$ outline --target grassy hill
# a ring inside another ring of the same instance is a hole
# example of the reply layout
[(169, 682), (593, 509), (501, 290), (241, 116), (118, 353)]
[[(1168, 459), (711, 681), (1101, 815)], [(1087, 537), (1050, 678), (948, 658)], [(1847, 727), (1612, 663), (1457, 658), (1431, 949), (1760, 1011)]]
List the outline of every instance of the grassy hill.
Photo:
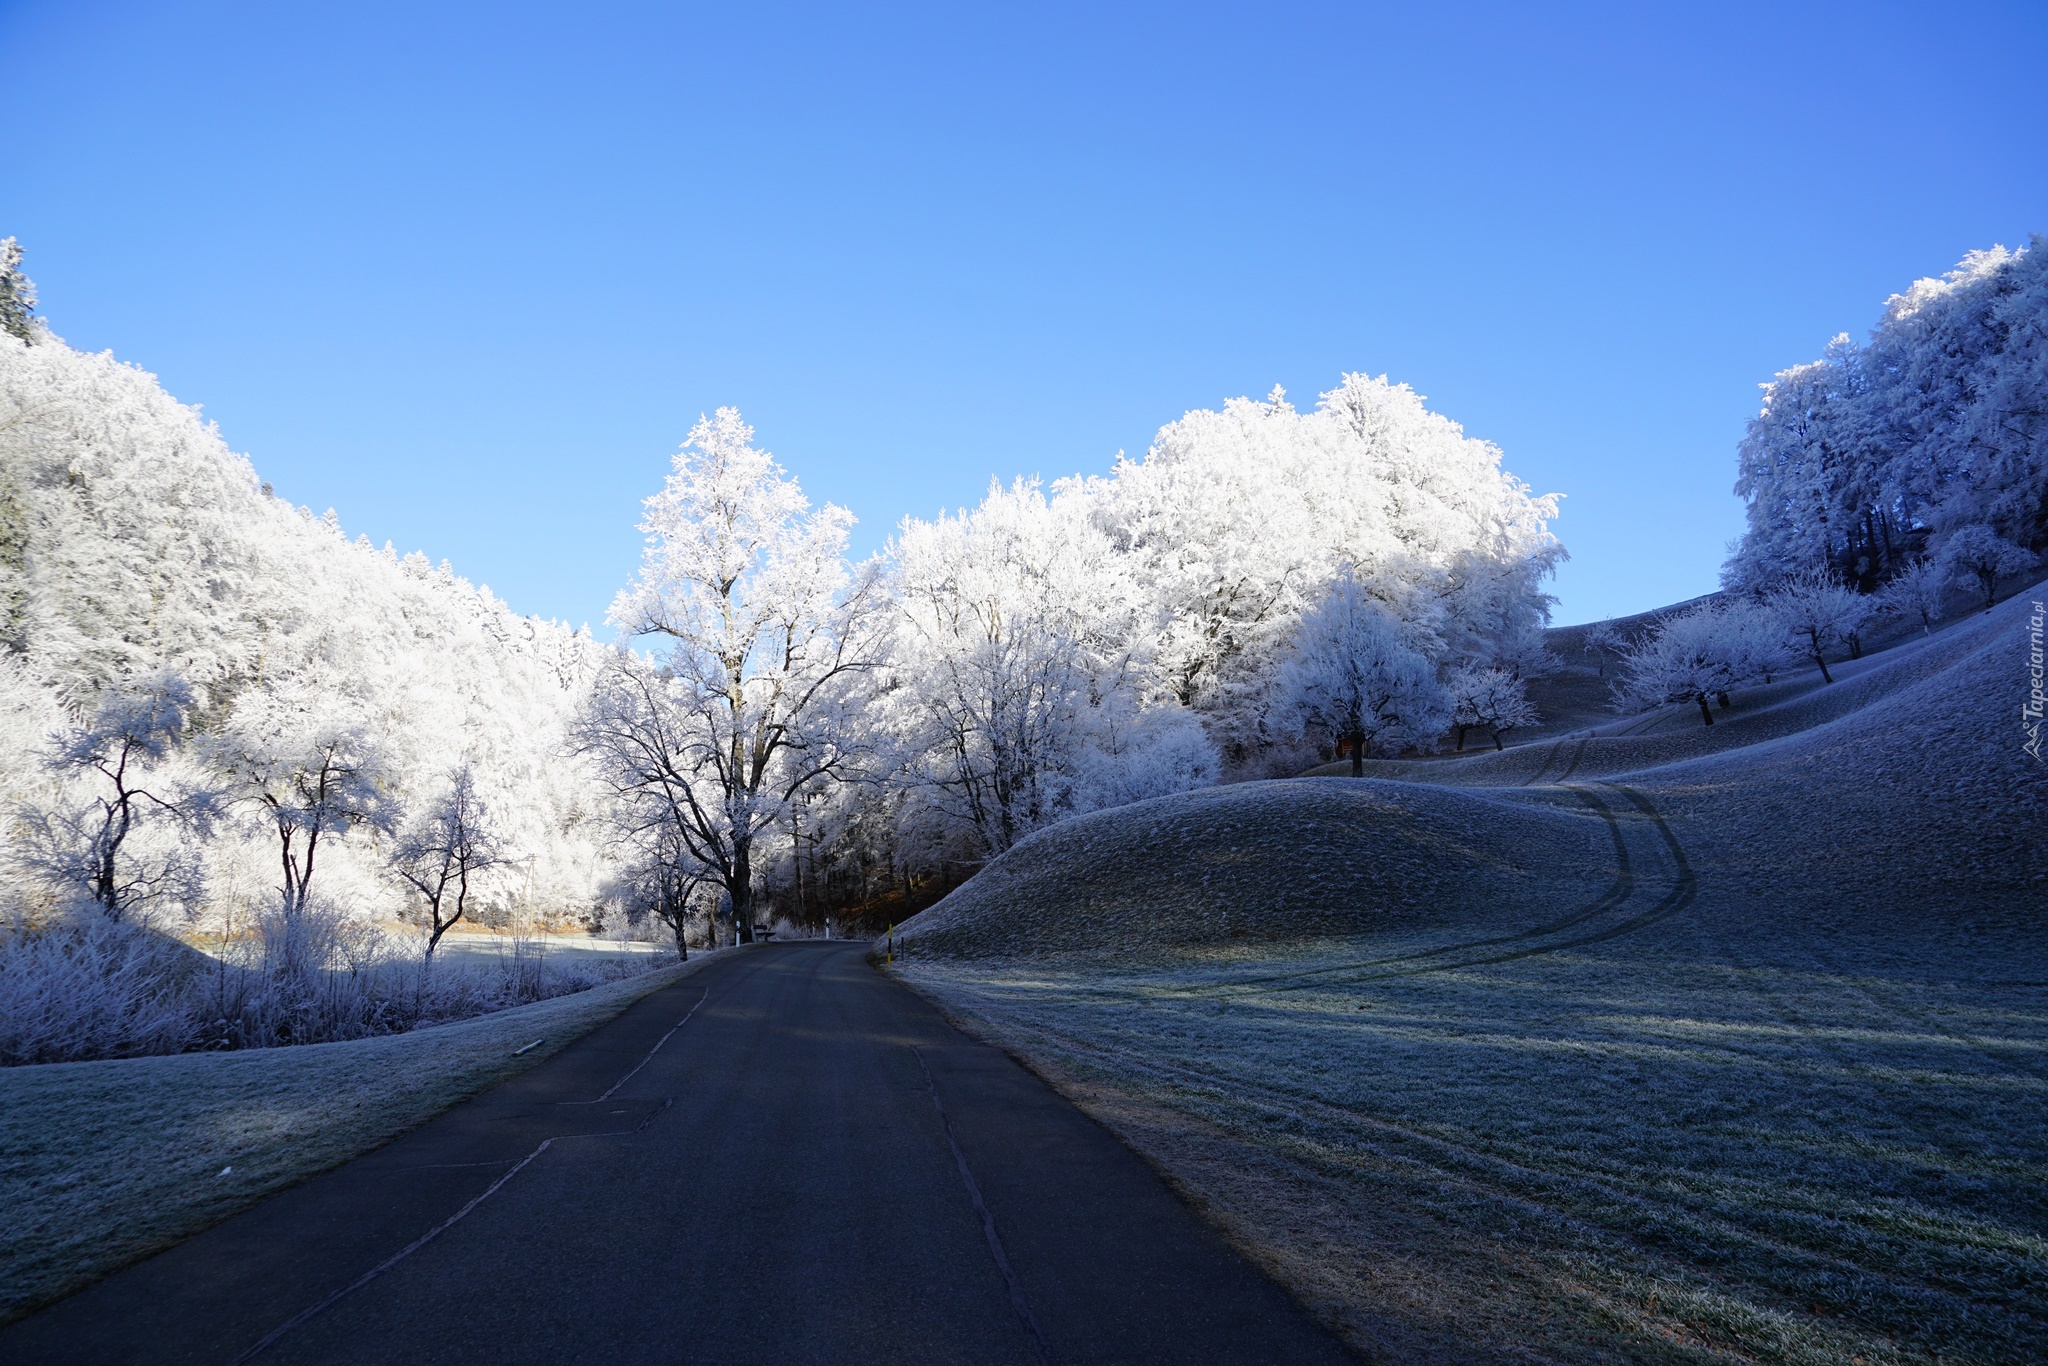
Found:
[(1490, 922), (1507, 908), (1552, 904), (1603, 881), (1612, 850), (1601, 822), (1587, 807), (1536, 793), (1440, 790), (1411, 785), (1270, 781), (1179, 794), (1070, 820), (1033, 836), (897, 932), (921, 954), (986, 955), (1194, 950), (1368, 934), (1402, 928)]
[(1235, 1239), (1359, 1346), (1380, 1360), (2041, 1361), (2048, 1338), (2048, 771), (2023, 751), (2019, 715), (2033, 591), (1925, 637), (1916, 632), (1839, 668), (1833, 685), (1801, 675), (1743, 694), (1710, 730), (1680, 709), (1621, 719), (1609, 712), (1503, 752), (1373, 765), (1369, 778), (1313, 777), (1168, 798), (1067, 823), (1024, 842), (900, 932), (900, 971), (966, 1024), (1014, 1051), (1124, 1135)]

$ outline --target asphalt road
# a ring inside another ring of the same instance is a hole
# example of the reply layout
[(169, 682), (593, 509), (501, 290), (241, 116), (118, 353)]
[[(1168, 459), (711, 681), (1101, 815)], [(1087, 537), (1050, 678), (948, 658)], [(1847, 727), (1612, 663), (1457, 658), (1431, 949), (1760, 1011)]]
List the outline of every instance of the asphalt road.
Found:
[(4, 1363), (605, 1362), (830, 1363), (1343, 1362), (1351, 1357), (1280, 1290), (1190, 1213), (1134, 1154), (1003, 1054), (958, 1034), (929, 1005), (864, 962), (865, 945), (811, 941), (742, 950), (653, 995), (531, 1071), (381, 1148), (0, 1332)]

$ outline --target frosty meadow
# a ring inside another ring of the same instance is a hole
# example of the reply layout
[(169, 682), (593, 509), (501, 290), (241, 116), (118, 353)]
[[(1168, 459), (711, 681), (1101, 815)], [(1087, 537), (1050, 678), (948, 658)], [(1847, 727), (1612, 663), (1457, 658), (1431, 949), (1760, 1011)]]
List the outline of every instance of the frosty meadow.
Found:
[[(134, 365), (69, 348), (41, 319), (14, 240), (0, 244), (0, 843), (0, 1321), (35, 1312), (419, 1125), (696, 981), (711, 1003), (797, 938), (885, 938), (884, 972), (1028, 1066), (1122, 1140), (1327, 1330), (1375, 1360), (2037, 1361), (2048, 1347), (2048, 962), (2038, 589), (2048, 530), (2048, 250), (1986, 250), (1888, 300), (1871, 337), (1775, 376), (1735, 458), (1749, 523), (1714, 594), (1637, 618), (1553, 628), (1557, 504), (1397, 379), (1351, 373), (1299, 408), (1281, 390), (1186, 413), (1105, 474), (992, 484), (979, 506), (900, 522), (882, 554), (854, 562), (846, 509), (813, 503), (734, 408), (698, 418), (643, 511), (644, 558), (610, 608), (616, 643), (516, 611), (442, 562), (349, 538), (337, 513), (290, 507), (216, 431)], [(1000, 1179), (987, 1206), (941, 1094), (954, 1076), (916, 1062), (1000, 1262)], [(1042, 1357), (1056, 1335), (1002, 1262)]]

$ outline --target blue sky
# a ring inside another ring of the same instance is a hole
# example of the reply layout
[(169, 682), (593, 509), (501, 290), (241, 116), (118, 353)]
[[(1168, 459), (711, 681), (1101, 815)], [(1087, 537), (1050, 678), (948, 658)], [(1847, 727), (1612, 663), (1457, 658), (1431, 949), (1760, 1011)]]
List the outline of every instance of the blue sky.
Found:
[(1835, 330), (1864, 334), (1887, 295), (1972, 249), (2048, 231), (2048, 5), (1442, 6), (860, 6), (120, 4), (0, 2), (1, 233), (20, 237), (52, 325), (73, 344), (136, 361), (208, 413), (282, 493), (379, 540), (446, 558), (523, 610), (595, 623), (637, 559), (637, 508), (698, 412), (734, 403), (812, 495), (855, 510), (861, 551), (878, 548), (900, 516), (976, 501), (991, 475), (1097, 473), (1183, 411), (1282, 384), (1303, 404), (1349, 369), (1405, 379), (1539, 490), (1565, 492), (1561, 623), (1644, 609), (1709, 590), (1739, 519), (1732, 450), (1772, 371), (1815, 356)]

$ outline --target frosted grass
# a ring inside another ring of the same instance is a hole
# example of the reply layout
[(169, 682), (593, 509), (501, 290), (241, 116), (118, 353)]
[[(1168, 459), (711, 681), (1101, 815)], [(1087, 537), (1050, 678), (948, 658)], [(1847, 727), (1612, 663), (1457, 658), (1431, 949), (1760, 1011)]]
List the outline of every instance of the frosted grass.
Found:
[[(1211, 963), (1104, 976), (1084, 969), (914, 960), (902, 970), (952, 1012), (1063, 1081), (1362, 1344), (1533, 1350), (1578, 1359), (1607, 1352), (1698, 1361), (2034, 1361), (2048, 1348), (2048, 1001), (2040, 990), (1714, 961), (1700, 935), (1679, 933), (1657, 950), (1581, 952), (1369, 983), (1245, 988)], [(1259, 968), (1305, 970), (1344, 961), (1364, 946), (1351, 943), (1265, 958)], [(1379, 953), (1429, 944), (1373, 943)]]

